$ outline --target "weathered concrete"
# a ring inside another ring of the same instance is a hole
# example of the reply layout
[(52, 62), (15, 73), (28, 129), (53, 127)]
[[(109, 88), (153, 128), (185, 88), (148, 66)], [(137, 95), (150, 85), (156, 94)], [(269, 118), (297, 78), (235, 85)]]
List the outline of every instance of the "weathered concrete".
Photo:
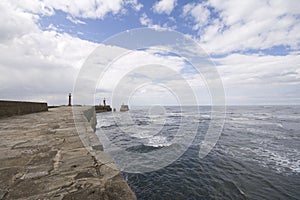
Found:
[(7, 117), (15, 115), (21, 115), (25, 114), (34, 113), (38, 112), (47, 111), (48, 109), (47, 103), (29, 102), (11, 101), (2, 101), (1, 99), (0, 104), (0, 118)]
[[(90, 125), (95, 124), (95, 116), (93, 111), (89, 110), (85, 107), (78, 107), (74, 108), (77, 112), (83, 115), (76, 115), (76, 123), (79, 123), (82, 130), (85, 126), (86, 136), (80, 135), (86, 144), (91, 145), (90, 152), (83, 146), (82, 142), (77, 133), (72, 114), (71, 107), (50, 108), (48, 112), (44, 112), (0, 119), (0, 199), (135, 199), (136, 197), (122, 177), (108, 154), (102, 151), (102, 145), (96, 138)], [(97, 152), (94, 156), (92, 151)]]

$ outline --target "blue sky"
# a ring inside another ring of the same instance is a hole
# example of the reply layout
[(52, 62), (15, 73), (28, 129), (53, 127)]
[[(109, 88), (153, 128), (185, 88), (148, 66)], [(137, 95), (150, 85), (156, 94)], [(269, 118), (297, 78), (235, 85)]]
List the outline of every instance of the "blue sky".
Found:
[[(0, 4), (0, 54), (0, 99), (26, 100), (33, 101), (46, 101), (50, 104), (64, 104), (68, 93), (72, 91), (78, 74), (84, 62), (88, 57), (101, 43), (114, 35), (131, 29), (144, 27), (177, 31), (195, 40), (210, 57), (215, 64), (224, 86), (227, 104), (300, 104), (300, 7), (297, 0), (256, 0), (248, 1), (230, 0), (226, 1), (216, 0), (194, 1), (164, 0), (113, 0), (109, 1), (99, 0), (92, 1), (68, 0), (61, 1), (39, 0), (3, 0)], [(203, 96), (210, 96), (203, 93), (203, 84), (193, 73), (193, 69), (187, 69), (187, 60), (179, 59), (170, 52), (164, 56), (158, 52), (148, 52), (144, 54), (136, 52), (128, 56), (135, 61), (130, 62), (124, 58), (123, 63), (134, 64), (141, 63), (145, 60), (155, 63), (161, 63), (166, 60), (165, 64), (171, 66), (178, 66), (178, 72), (191, 71), (190, 75), (186, 77), (194, 90)], [(110, 100), (114, 85), (118, 80), (107, 79), (105, 87), (98, 86), (97, 98), (105, 96)], [(158, 89), (140, 89), (146, 98), (139, 97), (139, 104), (148, 104), (145, 90), (149, 92), (149, 96), (161, 97), (161, 102), (167, 102), (168, 97), (163, 98)], [(112, 76), (121, 78), (130, 67), (122, 66), (127, 69), (123, 69), (117, 64), (111, 66), (116, 68), (110, 70)], [(115, 51), (112, 47), (109, 51)]]
[[(177, 30), (187, 33), (191, 33), (191, 30), (183, 22), (183, 17), (177, 17), (181, 15), (181, 9), (183, 5), (180, 5), (179, 2), (169, 15), (164, 13), (162, 14), (155, 14), (152, 8), (156, 1), (140, 1), (140, 4), (143, 5), (140, 10), (136, 10), (130, 6), (125, 6), (126, 10), (126, 13), (119, 13), (115, 15), (109, 13), (102, 19), (95, 18), (97, 19), (84, 18), (80, 16), (76, 17), (73, 17), (68, 13), (58, 10), (55, 11), (56, 15), (46, 16), (42, 16), (39, 22), (42, 29), (46, 30), (51, 23), (62, 32), (66, 32), (76, 37), (94, 42), (101, 42), (111, 36), (130, 29), (143, 27), (144, 25), (141, 24), (140, 19), (143, 15), (147, 15), (153, 22), (155, 24), (162, 26), (166, 23), (170, 26), (178, 26)], [(74, 23), (69, 19), (74, 20), (78, 20), (83, 23)], [(176, 23), (172, 18), (176, 19)]]

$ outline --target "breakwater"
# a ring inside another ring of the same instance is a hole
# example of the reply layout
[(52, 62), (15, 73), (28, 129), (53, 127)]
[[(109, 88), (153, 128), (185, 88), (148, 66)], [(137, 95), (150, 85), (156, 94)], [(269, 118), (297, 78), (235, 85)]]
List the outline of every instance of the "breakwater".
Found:
[[(110, 156), (104, 151), (100, 142), (96, 137), (93, 130), (95, 126), (96, 120), (94, 109), (91, 107), (82, 107), (62, 107), (52, 108), (47, 112), (42, 112), (5, 118), (0, 119), (0, 177), (1, 181), (0, 186), (0, 199), (137, 199), (129, 187), (114, 164)], [(75, 122), (79, 125), (81, 133), (79, 136)], [(73, 116), (72, 109), (81, 114)]]
[(25, 114), (34, 113), (38, 112), (47, 111), (48, 109), (47, 103), (29, 102), (11, 101), (2, 101), (1, 99), (0, 104), (0, 118), (7, 117), (15, 115), (21, 115)]

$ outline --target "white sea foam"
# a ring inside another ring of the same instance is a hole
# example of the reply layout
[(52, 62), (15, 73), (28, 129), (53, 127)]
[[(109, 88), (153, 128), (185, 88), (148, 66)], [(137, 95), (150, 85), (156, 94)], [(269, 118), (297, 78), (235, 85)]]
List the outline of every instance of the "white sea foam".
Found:
[(166, 137), (158, 135), (155, 135), (151, 134), (152, 132), (145, 131), (145, 132), (134, 133), (132, 136), (140, 139), (145, 139), (144, 141), (144, 145), (149, 146), (158, 147), (169, 146), (173, 143), (168, 142)]
[(202, 114), (201, 117), (209, 119), (211, 118), (211, 115), (206, 114)]
[(152, 132), (146, 131), (143, 131), (135, 133), (131, 136), (142, 139), (147, 138), (149, 138), (153, 136), (154, 135), (150, 133)]
[(97, 123), (96, 128), (107, 127), (113, 125), (113, 123), (109, 121), (105, 120), (97, 120)]
[(148, 142), (144, 144), (147, 146), (160, 147), (166, 146), (169, 146), (173, 143), (168, 142), (166, 137), (160, 136), (154, 136), (149, 138), (148, 137)]
[[(296, 173), (300, 173), (300, 160), (293, 160), (287, 157), (291, 157), (284, 154), (280, 154), (279, 152), (277, 152), (267, 149), (261, 148), (261, 147), (253, 149), (246, 147), (241, 147), (240, 149), (240, 153), (245, 156), (250, 154), (248, 153), (250, 152), (255, 155), (253, 156), (252, 154), (252, 161), (254, 160), (258, 162), (261, 166), (267, 167), (267, 166), (272, 168), (279, 172), (283, 172), (287, 169), (291, 170), (291, 171)], [(249, 159), (249, 157), (244, 157), (244, 159)]]

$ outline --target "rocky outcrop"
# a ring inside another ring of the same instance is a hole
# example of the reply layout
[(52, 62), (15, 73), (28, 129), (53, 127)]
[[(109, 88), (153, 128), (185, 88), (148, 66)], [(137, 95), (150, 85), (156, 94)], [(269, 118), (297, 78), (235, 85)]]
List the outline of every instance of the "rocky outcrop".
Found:
[[(72, 116), (72, 107), (57, 107), (45, 112), (11, 117), (0, 120), (0, 199), (135, 199), (136, 197), (120, 174), (119, 171), (108, 154), (104, 152), (101, 144), (90, 126), (95, 126), (96, 118), (93, 110), (86, 107), (73, 107), (77, 113), (82, 113), (82, 115)], [(75, 122), (79, 124), (80, 131), (87, 131), (84, 135), (79, 135), (75, 126)], [(83, 146), (82, 139), (86, 142)]]

